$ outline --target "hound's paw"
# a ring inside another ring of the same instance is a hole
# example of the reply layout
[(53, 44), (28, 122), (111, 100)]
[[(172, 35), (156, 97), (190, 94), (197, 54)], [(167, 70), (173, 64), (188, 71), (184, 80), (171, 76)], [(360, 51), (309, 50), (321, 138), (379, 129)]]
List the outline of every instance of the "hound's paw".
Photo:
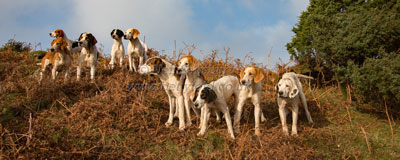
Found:
[(285, 136), (289, 137), (289, 132), (287, 131), (285, 131), (283, 132)]
[(185, 128), (187, 128), (191, 127), (192, 123), (190, 122), (191, 123), (187, 123)]
[(256, 137), (257, 136), (261, 136), (261, 133), (259, 129), (256, 129), (255, 132)]
[(298, 135), (297, 131), (292, 131), (291, 135), (294, 136), (298, 136)]
[(170, 127), (172, 124), (172, 122), (167, 122), (165, 123), (166, 127)]
[(180, 127), (179, 128), (180, 131), (184, 131), (186, 127), (184, 126)]
[(199, 136), (204, 136), (204, 133), (200, 132), (199, 133), (198, 131), (197, 136), (201, 137)]
[(233, 135), (229, 136), (232, 138), (230, 139), (235, 139), (235, 136)]

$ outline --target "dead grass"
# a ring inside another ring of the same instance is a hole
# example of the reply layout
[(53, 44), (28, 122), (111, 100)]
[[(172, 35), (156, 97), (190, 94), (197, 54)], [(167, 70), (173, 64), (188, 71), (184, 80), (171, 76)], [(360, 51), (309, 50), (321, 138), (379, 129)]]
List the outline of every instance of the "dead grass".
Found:
[[(69, 82), (64, 83), (61, 77), (55, 82), (44, 80), (43, 84), (39, 86), (37, 80), (32, 76), (37, 68), (35, 59), (26, 53), (18, 54), (6, 51), (0, 53), (0, 158), (15, 159), (39, 159), (43, 158), (74, 159), (82, 158), (89, 159), (322, 159), (327, 157), (336, 159), (354, 157), (369, 153), (366, 144), (360, 148), (343, 146), (340, 133), (332, 130), (338, 129), (356, 135), (360, 127), (347, 129), (348, 122), (343, 113), (342, 100), (331, 101), (331, 93), (338, 90), (329, 88), (313, 90), (314, 99), (310, 98), (308, 102), (310, 111), (315, 122), (315, 126), (308, 125), (303, 110), (300, 110), (299, 137), (286, 137), (282, 135), (273, 86), (277, 80), (277, 74), (265, 69), (266, 78), (263, 84), (262, 107), (268, 121), (261, 124), (262, 136), (258, 137), (254, 135), (254, 123), (252, 107), (246, 105), (245, 110), (249, 116), (241, 121), (241, 130), (235, 140), (231, 140), (228, 135), (225, 123), (218, 123), (212, 117), (207, 135), (203, 137), (196, 137), (198, 122), (194, 114), (192, 120), (195, 124), (184, 132), (178, 131), (177, 118), (169, 129), (164, 124), (168, 117), (168, 102), (167, 97), (157, 78), (128, 72), (124, 69), (119, 68), (114, 71), (106, 70), (107, 58), (100, 61), (98, 66), (96, 82), (91, 84), (87, 79), (76, 83), (74, 75)], [(230, 58), (227, 53), (225, 60), (218, 59), (215, 53), (202, 60), (202, 70), (208, 82), (227, 74), (239, 75), (239, 70), (243, 66), (241, 61)], [(374, 142), (371, 127), (363, 126), (371, 142), (372, 154), (376, 154), (376, 147), (379, 143)], [(399, 131), (398, 127), (393, 121), (393, 129)], [(126, 89), (132, 84), (136, 86), (131, 90)], [(354, 153), (350, 154), (346, 149), (353, 149)], [(364, 135), (360, 134), (361, 138), (365, 144)], [(400, 145), (393, 143), (392, 148)], [(30, 113), (33, 117), (30, 122)], [(331, 148), (337, 145), (342, 147)], [(311, 96), (310, 91), (306, 94)]]

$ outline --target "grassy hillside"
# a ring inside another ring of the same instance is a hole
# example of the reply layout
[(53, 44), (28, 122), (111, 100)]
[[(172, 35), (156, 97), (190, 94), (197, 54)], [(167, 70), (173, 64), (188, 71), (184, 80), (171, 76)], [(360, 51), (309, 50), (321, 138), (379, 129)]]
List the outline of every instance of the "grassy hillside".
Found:
[[(74, 75), (65, 83), (60, 75), (55, 83), (47, 79), (39, 86), (36, 76), (37, 60), (27, 52), (13, 52), (8, 50), (0, 52), (0, 159), (37, 159), (41, 158), (74, 159), (82, 158), (93, 159), (280, 159), (384, 159), (400, 159), (400, 130), (398, 117), (393, 119), (389, 111), (390, 124), (386, 114), (359, 111), (354, 103), (350, 101), (335, 87), (319, 88), (317, 89), (304, 85), (311, 114), (315, 122), (315, 126), (308, 125), (303, 109), (300, 108), (299, 137), (287, 137), (283, 136), (273, 88), (277, 81), (277, 74), (265, 70), (266, 77), (263, 81), (262, 108), (267, 120), (261, 124), (262, 137), (254, 136), (254, 123), (252, 106), (248, 104), (245, 109), (250, 118), (242, 118), (240, 131), (234, 141), (229, 138), (226, 123), (218, 123), (213, 116), (209, 124), (209, 129), (204, 137), (197, 137), (198, 125), (197, 117), (192, 113), (193, 126), (182, 132), (178, 130), (177, 118), (171, 127), (166, 128), (164, 124), (168, 117), (168, 101), (157, 77), (143, 76), (120, 68), (113, 71), (106, 69), (107, 59), (100, 59), (98, 66), (96, 82), (92, 84), (87, 78), (77, 83)], [(232, 58), (221, 60), (213, 54), (201, 61), (207, 82), (228, 74), (238, 75), (241, 62)], [(127, 89), (130, 84), (136, 84), (132, 90)], [(216, 70), (216, 68), (229, 68), (226, 70)]]

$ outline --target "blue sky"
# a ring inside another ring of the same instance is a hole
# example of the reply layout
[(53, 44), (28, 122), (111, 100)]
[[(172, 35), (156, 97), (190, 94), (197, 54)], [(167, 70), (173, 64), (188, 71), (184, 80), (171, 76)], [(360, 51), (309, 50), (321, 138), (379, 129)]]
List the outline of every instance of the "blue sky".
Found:
[[(230, 48), (231, 57), (243, 59), (247, 53), (258, 63), (266, 65), (268, 60), (267, 55), (272, 47), (270, 66), (271, 70), (280, 59), (284, 62), (288, 62), (290, 57), (285, 48), (285, 44), (289, 41), (294, 34), (290, 31), (298, 21), (298, 16), (307, 8), (309, 0), (190, 0), (116, 0), (112, 1), (90, 0), (1, 0), (0, 5), (0, 44), (3, 44), (13, 37), (17, 40), (31, 43), (37, 50), (50, 48), (51, 37), (47, 33), (59, 28), (65, 31), (69, 39), (77, 39), (81, 32), (92, 32), (98, 40), (98, 47), (103, 48), (105, 54), (109, 54), (113, 41), (109, 35), (112, 29), (117, 28), (124, 30), (128, 28), (137, 28), (142, 34), (138, 37), (143, 40), (145, 35), (147, 45), (171, 56), (174, 48), (174, 40), (176, 40), (178, 50), (185, 48), (185, 44), (195, 45), (194, 55), (200, 59), (213, 50), (217, 50), (220, 58), (224, 58), (224, 48)], [(128, 41), (124, 41), (125, 47)]]

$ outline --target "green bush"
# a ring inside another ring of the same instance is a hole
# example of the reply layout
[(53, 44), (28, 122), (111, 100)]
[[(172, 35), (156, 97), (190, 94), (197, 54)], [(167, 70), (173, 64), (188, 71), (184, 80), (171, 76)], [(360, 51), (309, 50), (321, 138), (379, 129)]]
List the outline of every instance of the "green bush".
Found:
[(369, 58), (365, 61), (363, 66), (359, 67), (351, 63), (352, 70), (350, 71), (352, 72), (350, 76), (354, 85), (357, 95), (359, 95), (362, 102), (371, 102), (380, 107), (384, 107), (384, 100), (386, 100), (388, 107), (391, 107), (393, 109), (400, 110), (400, 54), (386, 54), (381, 58)]

